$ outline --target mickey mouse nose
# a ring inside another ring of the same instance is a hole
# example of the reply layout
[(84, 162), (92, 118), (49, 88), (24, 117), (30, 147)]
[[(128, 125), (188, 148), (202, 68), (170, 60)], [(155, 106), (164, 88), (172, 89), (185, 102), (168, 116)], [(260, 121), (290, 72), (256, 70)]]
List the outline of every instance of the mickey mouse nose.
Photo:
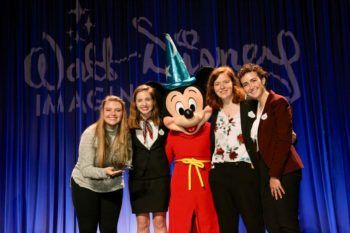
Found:
[(184, 113), (184, 115), (187, 119), (191, 119), (193, 116), (194, 115), (192, 110), (190, 109), (186, 109)]

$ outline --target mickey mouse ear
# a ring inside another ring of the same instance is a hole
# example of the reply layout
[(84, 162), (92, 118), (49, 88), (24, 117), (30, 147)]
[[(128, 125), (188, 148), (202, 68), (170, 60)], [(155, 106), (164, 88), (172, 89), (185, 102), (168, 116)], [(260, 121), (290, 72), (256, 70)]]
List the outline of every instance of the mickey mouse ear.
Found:
[(146, 85), (150, 86), (155, 90), (156, 94), (160, 96), (162, 99), (165, 96), (167, 91), (166, 90), (160, 83), (153, 81), (147, 81), (149, 82), (145, 83)]
[(199, 68), (195, 74), (196, 79), (197, 81), (196, 86), (198, 86), (202, 91), (204, 94), (206, 91), (207, 83), (211, 74), (214, 69), (213, 67), (205, 66), (200, 68)]
[(213, 67), (205, 66), (200, 68), (199, 68), (195, 74), (195, 77), (198, 79), (206, 78), (208, 79), (211, 73), (214, 69)]
[(154, 89), (155, 95), (156, 100), (158, 104), (158, 106), (161, 112), (160, 111), (161, 118), (162, 116), (163, 109), (164, 107), (165, 97), (167, 93), (167, 90), (159, 83), (154, 81), (150, 81), (144, 84), (150, 86)]

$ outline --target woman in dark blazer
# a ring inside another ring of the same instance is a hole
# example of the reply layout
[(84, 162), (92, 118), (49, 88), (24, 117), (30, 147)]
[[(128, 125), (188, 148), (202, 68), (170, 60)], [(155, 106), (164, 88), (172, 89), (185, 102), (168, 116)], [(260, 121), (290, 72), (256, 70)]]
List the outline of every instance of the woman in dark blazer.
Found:
[(213, 108), (213, 114), (211, 118), (211, 131), (210, 135), (211, 139), (212, 168), (210, 171), (209, 179), (215, 206), (219, 221), (220, 233), (229, 233), (238, 232), (238, 225), (239, 215), (241, 215), (248, 233), (264, 233), (264, 227), (261, 208), (260, 198), (257, 194), (259, 191), (259, 183), (257, 171), (257, 163), (253, 153), (253, 143), (250, 137), (250, 126), (253, 121), (247, 114), (256, 108), (256, 101), (244, 101), (245, 94), (241, 88), (239, 82), (231, 68), (225, 66), (214, 69), (209, 78), (207, 88), (207, 104)]
[(299, 228), (298, 213), (299, 189), (301, 178), (301, 171), (303, 164), (292, 143), (292, 115), (291, 108), (287, 100), (283, 97), (271, 91), (267, 91), (265, 87), (267, 80), (267, 73), (259, 66), (255, 64), (245, 64), (239, 71), (237, 75), (244, 90), (249, 97), (258, 101), (257, 110), (249, 112), (247, 116), (255, 120), (251, 126), (250, 135), (255, 143), (255, 148), (258, 156), (262, 204), (264, 220), (269, 233), (296, 232), (300, 232)]
[(150, 226), (150, 213), (153, 213), (153, 224), (154, 232), (159, 233), (167, 233), (166, 220), (166, 214), (168, 207), (170, 191), (170, 183), (169, 168), (167, 158), (165, 154), (165, 146), (168, 130), (161, 124), (161, 120), (159, 114), (159, 107), (156, 100), (154, 90), (151, 86), (145, 85), (141, 85), (135, 89), (130, 108), (129, 126), (131, 130), (132, 146), (133, 151), (132, 160), (133, 169), (130, 172), (129, 183), (129, 187), (132, 212), (136, 214), (137, 224), (137, 232), (149, 232)]

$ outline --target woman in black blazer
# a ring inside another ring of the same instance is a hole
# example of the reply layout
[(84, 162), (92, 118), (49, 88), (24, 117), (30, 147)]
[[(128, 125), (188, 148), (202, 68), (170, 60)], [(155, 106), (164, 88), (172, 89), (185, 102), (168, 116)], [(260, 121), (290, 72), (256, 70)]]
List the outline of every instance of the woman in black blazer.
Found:
[(154, 232), (163, 233), (167, 233), (166, 220), (166, 214), (168, 206), (170, 191), (170, 182), (168, 162), (164, 151), (168, 130), (161, 124), (161, 120), (159, 114), (159, 109), (153, 88), (147, 85), (141, 85), (135, 89), (130, 107), (129, 126), (131, 130), (132, 144), (133, 153), (132, 160), (133, 169), (130, 172), (129, 183), (129, 187), (132, 212), (136, 214), (137, 222), (137, 232), (149, 232), (150, 224), (150, 213), (153, 213), (153, 222)]
[(260, 199), (258, 194), (259, 186), (256, 165), (256, 160), (251, 150), (252, 146), (252, 141), (250, 138), (248, 128), (251, 120), (248, 116), (248, 112), (255, 108), (257, 102), (244, 100), (244, 93), (232, 69), (228, 67), (218, 67), (212, 72), (209, 79), (207, 87), (207, 104), (213, 108), (213, 114), (211, 120), (211, 134), (212, 168), (210, 172), (209, 179), (215, 206), (219, 221), (220, 233), (229, 233), (238, 232), (238, 218), (241, 214), (248, 233), (264, 233), (264, 226), (262, 216)]

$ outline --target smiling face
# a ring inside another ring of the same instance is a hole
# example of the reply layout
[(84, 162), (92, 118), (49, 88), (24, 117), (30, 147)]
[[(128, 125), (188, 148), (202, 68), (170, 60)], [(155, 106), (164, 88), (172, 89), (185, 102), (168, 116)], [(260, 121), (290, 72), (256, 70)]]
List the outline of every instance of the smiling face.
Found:
[(179, 131), (189, 135), (195, 134), (200, 128), (204, 122), (208, 120), (211, 114), (211, 108), (207, 107), (203, 109), (203, 98), (202, 93), (195, 87), (191, 86), (186, 88), (182, 94), (180, 91), (173, 91), (168, 94), (166, 100), (166, 106), (168, 111), (171, 116), (164, 117), (164, 123), (166, 127), (172, 130)]
[(265, 86), (264, 86), (266, 81), (265, 78), (260, 79), (256, 72), (252, 71), (252, 72), (245, 73), (240, 80), (241, 83), (243, 88), (247, 95), (253, 98), (258, 100), (262, 97), (264, 92), (266, 91)]
[(122, 118), (123, 114), (123, 108), (121, 103), (117, 101), (106, 101), (103, 108), (103, 118), (105, 122), (108, 126), (113, 128), (118, 124), (119, 124)]
[(221, 73), (214, 82), (214, 85), (213, 83), (215, 93), (223, 102), (232, 101), (233, 95), (233, 84), (230, 77), (225, 73)]
[(151, 117), (154, 104), (154, 102), (150, 93), (146, 90), (145, 90), (138, 93), (137, 94), (135, 100), (137, 110), (139, 111), (141, 116), (143, 119), (147, 119)]

